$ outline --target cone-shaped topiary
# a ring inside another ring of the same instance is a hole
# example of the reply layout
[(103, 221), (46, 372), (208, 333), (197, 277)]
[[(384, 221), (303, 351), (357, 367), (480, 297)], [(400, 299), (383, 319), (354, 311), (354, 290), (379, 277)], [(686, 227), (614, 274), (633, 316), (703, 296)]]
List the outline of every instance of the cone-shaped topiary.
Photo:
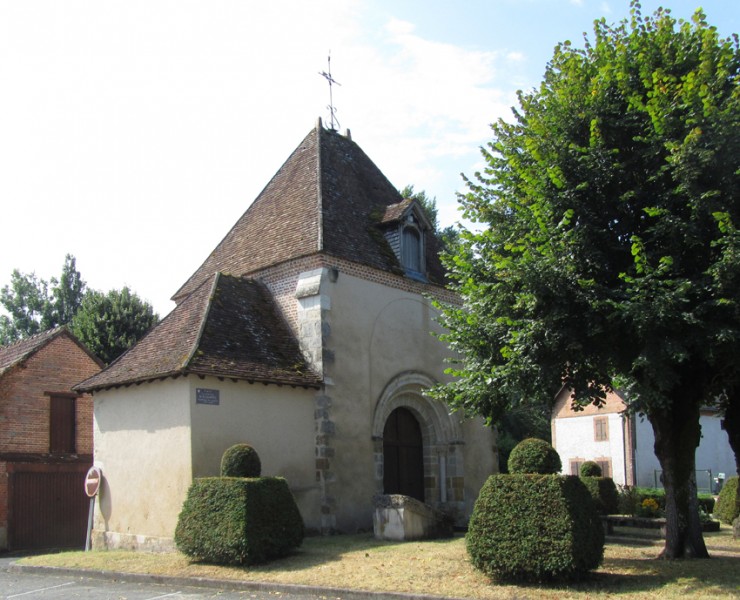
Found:
[(509, 457), (508, 466), (509, 474), (554, 474), (559, 473), (562, 467), (561, 460), (556, 450), (546, 441), (536, 438), (529, 438), (520, 442), (512, 451)]
[(602, 469), (596, 462), (592, 461), (586, 461), (580, 466), (579, 473), (580, 477), (602, 477)]
[(247, 444), (237, 444), (227, 449), (222, 456), (221, 467), (221, 476), (226, 477), (243, 477), (253, 478), (261, 476), (261, 462), (259, 456), (254, 448)]

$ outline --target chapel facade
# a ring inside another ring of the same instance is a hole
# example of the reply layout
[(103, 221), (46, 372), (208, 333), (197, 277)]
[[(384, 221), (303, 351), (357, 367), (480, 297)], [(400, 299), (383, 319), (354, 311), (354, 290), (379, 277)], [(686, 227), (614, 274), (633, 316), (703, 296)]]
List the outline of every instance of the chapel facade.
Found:
[(218, 476), (221, 455), (231, 444), (246, 442), (258, 450), (264, 474), (286, 477), (308, 529), (319, 533), (371, 530), (374, 495), (401, 492), (452, 514), (460, 526), (466, 522), (483, 481), (498, 468), (494, 432), (479, 419), (465, 419), (423, 392), (444, 379), (449, 350), (432, 334), (440, 332), (432, 300), (455, 303), (458, 299), (446, 289), (433, 230), (419, 202), (404, 198), (349, 136), (324, 127), (318, 122), (214, 251), (174, 295), (177, 306), (151, 333), (104, 371), (77, 386), (95, 396), (95, 461), (105, 476), (95, 517), (94, 547), (169, 548), (181, 506), (193, 477)]

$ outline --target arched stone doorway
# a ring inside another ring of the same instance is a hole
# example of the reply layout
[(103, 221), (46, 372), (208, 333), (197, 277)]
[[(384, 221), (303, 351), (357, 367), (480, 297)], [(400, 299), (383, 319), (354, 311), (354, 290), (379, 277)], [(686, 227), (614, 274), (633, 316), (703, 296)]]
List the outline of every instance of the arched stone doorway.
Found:
[(388, 494), (401, 494), (410, 496), (424, 502), (424, 473), (423, 442), (421, 430), (418, 420), (410, 410), (400, 407), (392, 411), (386, 422), (383, 433), (383, 493)]
[[(443, 507), (463, 510), (464, 469), (462, 448), (464, 444), (459, 419), (449, 413), (448, 408), (442, 403), (424, 396), (423, 391), (433, 386), (436, 382), (423, 373), (411, 371), (399, 374), (387, 384), (377, 402), (373, 422), (373, 438), (374, 442), (376, 491), (380, 494), (386, 493), (386, 480), (386, 432), (386, 426), (394, 414), (405, 415), (403, 419), (413, 418), (421, 437), (421, 468), (415, 467), (415, 473), (420, 473), (423, 492), (419, 494), (405, 494), (415, 497), (423, 496), (423, 501), (436, 508)], [(399, 408), (403, 412), (396, 413)]]

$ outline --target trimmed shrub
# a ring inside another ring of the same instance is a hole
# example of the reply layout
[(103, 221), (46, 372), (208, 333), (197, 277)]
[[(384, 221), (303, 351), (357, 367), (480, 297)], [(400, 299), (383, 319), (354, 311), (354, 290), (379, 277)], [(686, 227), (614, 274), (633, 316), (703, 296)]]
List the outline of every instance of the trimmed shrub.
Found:
[(718, 518), (721, 522), (731, 525), (740, 514), (737, 501), (739, 484), (740, 479), (736, 476), (728, 478), (721, 490), (717, 500), (714, 512), (714, 516)]
[(245, 565), (259, 563), (286, 555), (301, 545), (304, 535), (304, 525), (294, 499), (285, 480), (277, 477), (241, 478), (214, 477), (197, 479), (192, 483), (180, 514), (175, 532), (175, 541), (178, 549), (191, 558), (216, 564)]
[(603, 558), (604, 536), (602, 524), (586, 487), (577, 477), (541, 474), (523, 475), (493, 475), (486, 481), (476, 502), (466, 538), (467, 549), (474, 566), (493, 578), (503, 581), (521, 581), (576, 580), (599, 566)]
[(527, 438), (519, 443), (512, 451), (509, 457), (508, 468), (510, 474), (555, 474), (560, 472), (562, 467), (561, 460), (556, 450), (546, 441), (536, 438)]
[(604, 515), (615, 514), (619, 513), (620, 500), (618, 491), (613, 479), (609, 478), (590, 476), (581, 476), (581, 480), (588, 490), (592, 498), (599, 513)]
[(227, 449), (222, 456), (221, 465), (221, 476), (226, 477), (247, 477), (252, 478), (259, 477), (261, 473), (261, 462), (259, 456), (254, 448), (247, 444), (236, 444)]
[(586, 461), (580, 466), (579, 473), (580, 477), (602, 477), (603, 473), (601, 468), (596, 462), (592, 461)]

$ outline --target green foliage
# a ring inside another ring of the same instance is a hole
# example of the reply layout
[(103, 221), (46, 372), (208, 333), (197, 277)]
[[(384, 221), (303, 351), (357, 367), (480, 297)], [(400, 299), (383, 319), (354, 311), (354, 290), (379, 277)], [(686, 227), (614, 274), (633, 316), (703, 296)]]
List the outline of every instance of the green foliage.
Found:
[(259, 477), (261, 473), (261, 462), (258, 454), (254, 448), (247, 444), (237, 444), (230, 447), (224, 452), (221, 462), (221, 476), (226, 477), (243, 477), (252, 478)]
[(586, 461), (580, 466), (579, 473), (580, 477), (602, 477), (602, 470), (600, 466), (594, 461)]
[(487, 168), (467, 181), (469, 192), (461, 199), (464, 217), (478, 225), (463, 233), (455, 255), (445, 260), (454, 289), (462, 298), (461, 305), (440, 305), (445, 340), (459, 359), (449, 371), (454, 379), (432, 393), (465, 413), (482, 415), (496, 425), (511, 407), (549, 401), (564, 384), (574, 391), (576, 404), (603, 404), (606, 393), (618, 383), (632, 411), (646, 415), (656, 432), (656, 451), (678, 514), (668, 522), (667, 557), (682, 556), (688, 538), (694, 556), (706, 556), (700, 532), (688, 536), (690, 475), (700, 437), (699, 410), (703, 404), (712, 403), (740, 379), (740, 199), (740, 50), (733, 39), (721, 39), (699, 11), (690, 23), (677, 22), (661, 8), (651, 17), (642, 17), (638, 2), (632, 2), (632, 20), (614, 25), (596, 21), (593, 38), (582, 49), (565, 42), (557, 47), (539, 88), (521, 93), (513, 122), (499, 121), (492, 126), (493, 140), (482, 150)]
[(86, 289), (86, 284), (77, 270), (75, 257), (67, 254), (60, 279), (53, 278), (48, 282), (33, 274), (23, 274), (15, 269), (11, 276), (11, 284), (0, 289), (0, 303), (9, 315), (0, 315), (0, 345), (8, 344), (60, 325), (68, 325), (71, 332), (93, 353), (106, 363), (110, 363), (142, 337), (159, 319), (149, 304), (125, 287), (121, 291), (112, 290), (105, 294), (98, 291)]
[(419, 202), (423, 208), (433, 228), (435, 236), (442, 252), (452, 252), (459, 240), (459, 232), (457, 228), (451, 225), (444, 228), (440, 228), (438, 216), (438, 209), (435, 197), (429, 197), (424, 190), (416, 192), (413, 185), (407, 185), (399, 192), (404, 199), (410, 198)]
[(5, 285), (0, 292), (0, 303), (9, 315), (0, 315), (0, 345), (5, 345), (61, 325), (67, 324), (79, 307), (85, 290), (85, 284), (76, 268), (76, 259), (68, 253), (59, 279), (53, 278), (48, 282), (34, 274), (24, 274), (16, 269), (12, 272), (10, 285)]
[(285, 480), (281, 478), (217, 478), (196, 479), (191, 486), (179, 517), (175, 533), (175, 541), (179, 550), (194, 559), (216, 564), (246, 565), (259, 563), (284, 556), (301, 545), (304, 535), (303, 521)]
[[(640, 487), (624, 486), (619, 491), (619, 513), (637, 516), (646, 516), (641, 515), (643, 502), (647, 499), (654, 500), (658, 507), (658, 511), (662, 514), (665, 510), (666, 506), (666, 490), (659, 488), (644, 488)], [(713, 513), (715, 505), (715, 500), (711, 494), (698, 494), (697, 498), (700, 509), (709, 515)]]
[(509, 457), (508, 466), (509, 473), (514, 474), (552, 474), (559, 473), (562, 467), (561, 460), (556, 450), (547, 442), (543, 440), (535, 438), (528, 438), (519, 443), (512, 451)]
[(508, 460), (512, 450), (518, 443), (527, 438), (533, 437), (543, 439), (549, 442), (551, 434), (551, 426), (550, 422), (551, 406), (544, 404), (533, 406), (521, 407), (514, 407), (505, 413), (497, 427), (497, 444), (499, 455), (499, 468), (501, 473), (508, 473)]
[(603, 558), (604, 540), (603, 528), (588, 491), (578, 478), (555, 475), (496, 475), (490, 477), (484, 485), (476, 502), (466, 538), (468, 552), (475, 567), (497, 580), (508, 581), (574, 580), (582, 577), (589, 571), (598, 567)]
[(639, 517), (654, 518), (663, 516), (663, 512), (658, 503), (654, 498), (644, 498), (638, 508), (637, 516)]
[(91, 351), (107, 364), (114, 360), (138, 341), (158, 322), (159, 318), (150, 304), (140, 299), (137, 294), (130, 291), (127, 286), (120, 290), (111, 290), (106, 294), (93, 290), (86, 293), (78, 310), (70, 323), (70, 329)]
[(740, 479), (737, 475), (728, 479), (723, 486), (718, 497), (714, 511), (714, 515), (722, 522), (728, 524), (732, 524), (734, 520), (740, 516), (740, 503), (738, 502), (739, 484)]
[(581, 475), (580, 479), (584, 483), (590, 494), (599, 513), (603, 515), (615, 514), (619, 513), (620, 507), (620, 500), (618, 491), (613, 479), (596, 476), (585, 476)]

